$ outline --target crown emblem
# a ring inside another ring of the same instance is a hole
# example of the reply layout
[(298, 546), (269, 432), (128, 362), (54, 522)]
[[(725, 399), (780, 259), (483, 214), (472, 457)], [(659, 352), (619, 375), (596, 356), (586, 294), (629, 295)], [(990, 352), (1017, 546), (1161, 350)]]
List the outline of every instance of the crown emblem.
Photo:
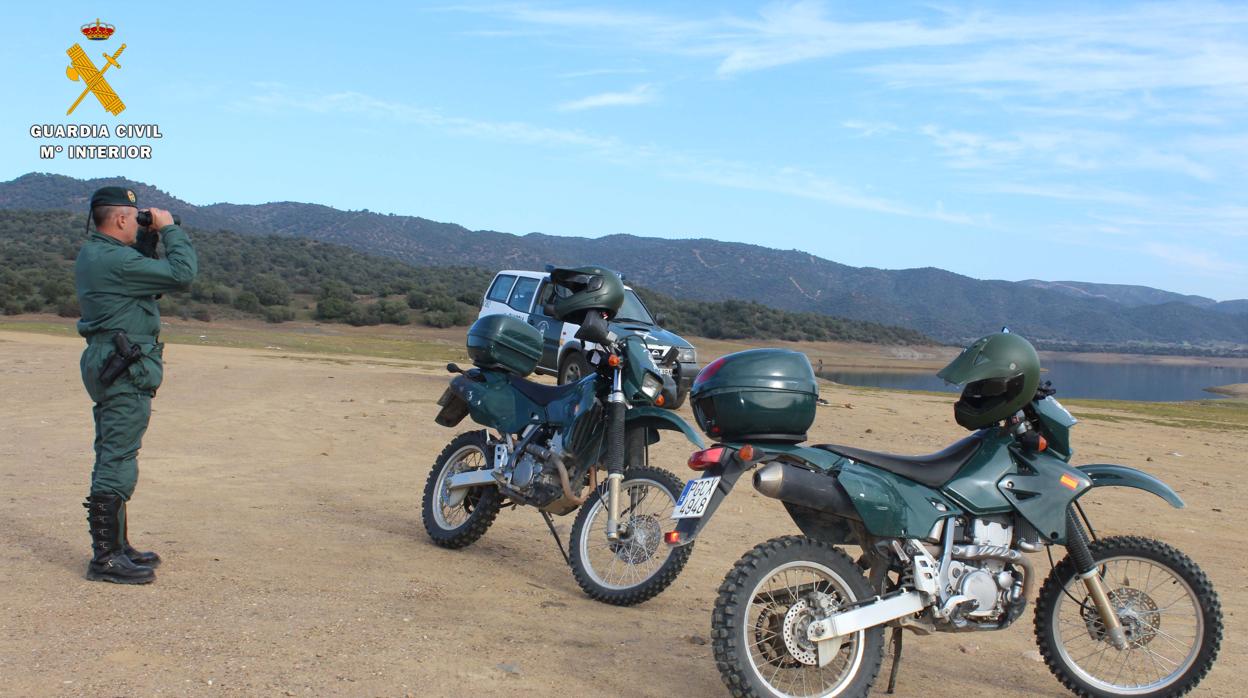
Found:
[(90, 23), (82, 25), (81, 30), (82, 34), (89, 40), (106, 40), (110, 38), (115, 31), (114, 25), (102, 23), (98, 17), (94, 24)]

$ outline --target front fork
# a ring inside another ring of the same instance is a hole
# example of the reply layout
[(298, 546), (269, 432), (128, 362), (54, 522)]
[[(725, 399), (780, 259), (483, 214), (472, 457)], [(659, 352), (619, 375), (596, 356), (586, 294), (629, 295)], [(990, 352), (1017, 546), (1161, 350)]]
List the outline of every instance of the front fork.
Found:
[(606, 468), (608, 472), (608, 513), (606, 525), (606, 534), (609, 541), (618, 541), (622, 532), (620, 526), (620, 493), (623, 477), (625, 453), (625, 413), (627, 408), (622, 388), (622, 369), (617, 366), (613, 372), (612, 389), (608, 397), (607, 414), (608, 420), (606, 436), (607, 443), (606, 456)]
[(1067, 548), (1075, 565), (1077, 574), (1082, 581), (1098, 612), (1110, 641), (1119, 650), (1126, 650), (1127, 642), (1124, 630), (1108, 594), (1104, 581), (1100, 575), (1089, 548), (1087, 534), (1072, 505), (1067, 512)]

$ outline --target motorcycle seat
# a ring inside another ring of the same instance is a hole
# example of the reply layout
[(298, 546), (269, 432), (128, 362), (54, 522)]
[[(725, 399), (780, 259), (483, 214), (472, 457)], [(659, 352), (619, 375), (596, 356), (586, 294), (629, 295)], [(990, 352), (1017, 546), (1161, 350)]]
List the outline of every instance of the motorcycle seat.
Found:
[(935, 488), (943, 486), (978, 452), (983, 443), (983, 432), (977, 432), (938, 452), (929, 455), (907, 456), (874, 452), (846, 446), (831, 444), (813, 445), (818, 448), (885, 470), (910, 480)]
[(578, 383), (571, 383), (555, 386), (536, 383), (514, 375), (508, 375), (511, 386), (537, 404), (544, 407), (577, 391)]

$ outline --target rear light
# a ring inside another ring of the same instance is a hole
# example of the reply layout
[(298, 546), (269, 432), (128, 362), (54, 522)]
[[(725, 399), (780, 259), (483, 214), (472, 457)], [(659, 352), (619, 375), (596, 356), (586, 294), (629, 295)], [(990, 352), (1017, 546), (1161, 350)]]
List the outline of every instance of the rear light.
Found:
[(702, 471), (719, 464), (726, 448), (717, 446), (712, 448), (693, 453), (689, 458), (687, 463), (690, 469), (697, 471)]
[(712, 362), (700, 370), (695, 379), (694, 386), (698, 385), (709, 380), (721, 369), (725, 362), (726, 357), (722, 357)]
[(665, 533), (664, 536), (665, 543), (672, 546), (680, 545), (681, 541), (681, 533), (677, 530), (673, 530)]

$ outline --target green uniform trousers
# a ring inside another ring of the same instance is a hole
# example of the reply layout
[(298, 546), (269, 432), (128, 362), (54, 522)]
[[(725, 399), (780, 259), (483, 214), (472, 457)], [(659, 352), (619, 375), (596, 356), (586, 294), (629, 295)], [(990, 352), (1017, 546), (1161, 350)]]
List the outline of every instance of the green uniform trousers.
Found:
[(94, 449), (96, 456), (92, 475), (91, 494), (115, 494), (129, 500), (136, 487), (138, 475), (137, 455), (150, 420), (152, 397), (150, 393), (126, 392), (108, 397), (93, 406), (95, 429)]

